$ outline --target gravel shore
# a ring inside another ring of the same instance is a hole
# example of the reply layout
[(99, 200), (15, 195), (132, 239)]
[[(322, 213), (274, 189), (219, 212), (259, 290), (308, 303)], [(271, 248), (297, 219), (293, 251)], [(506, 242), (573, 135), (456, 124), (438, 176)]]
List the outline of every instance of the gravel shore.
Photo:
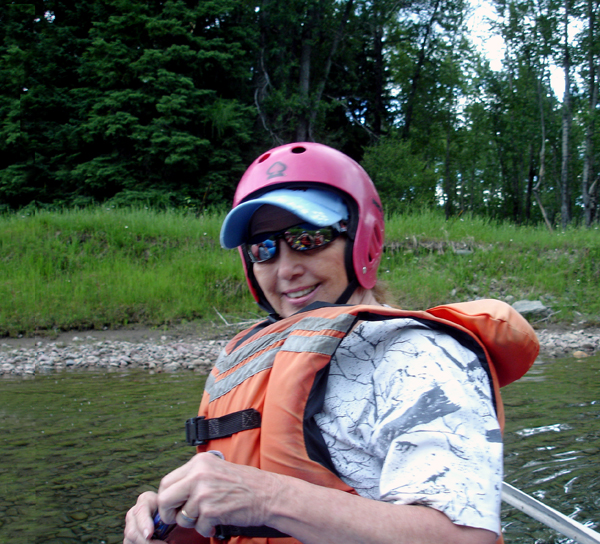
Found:
[[(179, 331), (161, 332), (145, 330), (129, 331), (93, 331), (81, 333), (66, 333), (53, 340), (38, 338), (0, 339), (0, 377), (29, 376), (68, 369), (121, 370), (140, 368), (153, 372), (193, 371), (199, 373), (208, 373), (221, 350), (227, 344), (227, 339), (203, 340), (189, 331)], [(572, 356), (582, 358), (600, 353), (600, 329), (560, 330), (545, 329), (537, 331), (541, 346), (540, 358), (551, 358)], [(231, 337), (237, 331), (229, 331)]]
[(188, 333), (133, 330), (135, 331), (97, 331), (66, 333), (53, 340), (40, 338), (0, 339), (0, 376), (24, 376), (66, 370), (101, 370), (114, 371), (140, 368), (155, 372), (193, 371), (207, 374), (228, 340), (204, 340)]

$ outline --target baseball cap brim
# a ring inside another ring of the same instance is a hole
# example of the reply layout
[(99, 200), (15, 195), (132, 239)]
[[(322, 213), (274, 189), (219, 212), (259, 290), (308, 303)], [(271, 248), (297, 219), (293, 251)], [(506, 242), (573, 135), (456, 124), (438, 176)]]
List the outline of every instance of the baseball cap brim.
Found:
[(341, 197), (332, 192), (318, 189), (280, 189), (265, 194), (257, 198), (241, 204), (229, 212), (224, 221), (220, 235), (220, 243), (223, 248), (232, 249), (244, 243), (248, 237), (248, 225), (254, 213), (262, 206), (267, 204), (279, 207), (294, 214), (303, 221), (320, 227), (332, 225), (342, 220), (348, 220), (348, 209)]

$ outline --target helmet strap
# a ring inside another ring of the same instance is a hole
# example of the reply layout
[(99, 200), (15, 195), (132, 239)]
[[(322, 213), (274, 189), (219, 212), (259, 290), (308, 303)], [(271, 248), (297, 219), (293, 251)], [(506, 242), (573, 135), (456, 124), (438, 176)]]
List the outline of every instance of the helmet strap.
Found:
[(263, 297), (263, 301), (257, 303), (260, 308), (268, 313), (267, 319), (270, 323), (274, 323), (282, 319), (279, 315)]
[(350, 282), (342, 294), (338, 298), (335, 303), (338, 304), (346, 304), (357, 288), (359, 284), (356, 278), (353, 278)]

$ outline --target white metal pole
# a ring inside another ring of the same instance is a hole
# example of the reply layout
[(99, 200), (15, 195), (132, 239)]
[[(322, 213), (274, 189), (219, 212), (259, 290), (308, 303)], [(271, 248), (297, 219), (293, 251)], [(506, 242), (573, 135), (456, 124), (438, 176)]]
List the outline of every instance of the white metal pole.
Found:
[(568, 517), (519, 490), (503, 481), (502, 496), (502, 500), (540, 522), (581, 544), (600, 544), (600, 533), (593, 530)]

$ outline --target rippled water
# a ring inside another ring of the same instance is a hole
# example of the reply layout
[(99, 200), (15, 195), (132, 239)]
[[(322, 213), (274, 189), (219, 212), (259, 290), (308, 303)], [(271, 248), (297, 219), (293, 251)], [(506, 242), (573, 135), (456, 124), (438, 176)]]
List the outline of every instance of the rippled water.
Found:
[(93, 544), (122, 542), (124, 515), (140, 493), (158, 484), (161, 477), (187, 460), (194, 452), (184, 441), (183, 421), (196, 414), (205, 379), (190, 373), (149, 375), (147, 371), (127, 374), (62, 373), (25, 380), (4, 380), (0, 382), (0, 543), (55, 544), (88, 542)]
[[(600, 356), (583, 359), (567, 359), (536, 363), (525, 377), (502, 390), (506, 413), (505, 446), (505, 481), (578, 521), (600, 532)], [(506, 543), (557, 542), (571, 542), (504, 504), (503, 513), (503, 525)]]
[[(140, 492), (157, 485), (163, 475), (186, 461), (193, 452), (184, 442), (183, 421), (196, 413), (205, 378), (189, 373), (152, 375), (141, 372), (104, 374), (88, 372), (55, 374), (26, 379), (3, 379), (0, 385), (0, 543), (50, 544), (99, 543), (113, 544), (122, 541), (123, 517)], [(583, 523), (600, 522), (600, 357), (581, 360), (561, 360), (536, 365), (527, 377), (503, 390), (508, 421), (505, 435), (506, 451), (506, 481)], [(549, 529), (505, 505), (502, 513), (506, 543), (568, 542)]]

